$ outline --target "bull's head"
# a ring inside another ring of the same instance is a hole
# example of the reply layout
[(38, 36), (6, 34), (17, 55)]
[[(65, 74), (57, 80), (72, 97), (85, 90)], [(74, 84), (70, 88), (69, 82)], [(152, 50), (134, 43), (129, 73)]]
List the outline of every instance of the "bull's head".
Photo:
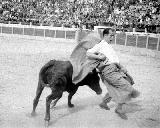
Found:
[(87, 75), (84, 80), (86, 85), (88, 85), (92, 90), (96, 92), (97, 95), (100, 95), (102, 92), (102, 90), (100, 86), (100, 77), (98, 75), (98, 71), (97, 73), (96, 69), (95, 69)]

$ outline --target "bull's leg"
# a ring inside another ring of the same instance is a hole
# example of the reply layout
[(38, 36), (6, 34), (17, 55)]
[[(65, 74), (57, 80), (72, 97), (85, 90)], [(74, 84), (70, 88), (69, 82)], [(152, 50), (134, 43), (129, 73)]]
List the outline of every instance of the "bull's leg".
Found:
[(78, 87), (73, 90), (73, 91), (69, 93), (68, 98), (68, 107), (74, 107), (74, 104), (71, 103), (72, 96), (75, 94), (78, 88)]
[(35, 110), (39, 101), (39, 99), (44, 88), (40, 82), (39, 81), (38, 86), (36, 91), (36, 95), (33, 101), (33, 109), (31, 115), (34, 116), (35, 114)]
[(60, 92), (56, 90), (51, 92), (53, 93), (49, 95), (46, 99), (46, 110), (45, 118), (44, 121), (45, 119), (45, 124), (47, 127), (50, 119), (50, 105), (52, 101), (53, 100), (54, 100), (62, 95), (62, 92)]
[(59, 96), (56, 100), (54, 100), (52, 104), (51, 102), (51, 109), (53, 109), (56, 105), (58, 101), (62, 96), (63, 95)]

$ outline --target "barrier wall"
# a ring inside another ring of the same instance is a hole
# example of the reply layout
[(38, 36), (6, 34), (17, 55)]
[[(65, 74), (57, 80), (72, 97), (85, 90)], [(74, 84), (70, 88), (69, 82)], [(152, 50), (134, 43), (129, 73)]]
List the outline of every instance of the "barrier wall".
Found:
[(114, 41), (112, 42), (115, 44), (123, 45), (127, 46), (131, 46), (141, 48), (146, 48), (148, 49), (160, 51), (160, 35), (158, 34), (146, 33), (130, 32), (126, 32), (124, 33), (117, 33), (117, 34)]
[(3, 34), (3, 33), (6, 34), (12, 34), (25, 35), (34, 36), (47, 37), (56, 38), (71, 39), (75, 39), (75, 33), (77, 29), (75, 28), (66, 28), (60, 27), (44, 26), (34, 26), (28, 25), (12, 24), (0, 24), (0, 33)]
[[(43, 26), (33, 26), (29, 25), (11, 24), (0, 24), (0, 34), (6, 34), (21, 35), (25, 36), (26, 35), (36, 37), (48, 37), (53, 38), (70, 39), (75, 40), (77, 35), (77, 28), (65, 28), (61, 27)], [(113, 42), (115, 44), (121, 45), (130, 46), (141, 48), (146, 48), (148, 49), (160, 51), (160, 35), (158, 34), (147, 33), (131, 32), (117, 32), (117, 33)], [(83, 30), (79, 38), (82, 38), (88, 31), (89, 30)], [(101, 32), (100, 34), (102, 34)]]

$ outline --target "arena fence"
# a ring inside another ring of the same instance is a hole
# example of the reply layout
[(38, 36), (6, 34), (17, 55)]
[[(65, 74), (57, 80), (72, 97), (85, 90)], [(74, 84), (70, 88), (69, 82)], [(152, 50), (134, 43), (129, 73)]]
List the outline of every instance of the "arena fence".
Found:
[[(77, 33), (78, 33), (77, 28), (67, 28), (61, 27), (43, 26), (35, 26), (29, 25), (11, 24), (0, 24), (0, 35), (7, 34), (19, 35), (21, 38), (22, 34), (24, 36), (43, 37), (45, 37), (63, 39), (67, 39), (76, 40), (77, 38)], [(135, 32), (117, 32), (115, 39), (113, 42), (113, 44), (123, 45), (127, 46), (131, 46), (141, 48), (146, 48), (148, 49), (160, 51), (160, 34), (145, 33)], [(78, 38), (82, 38), (88, 31), (89, 30), (83, 30), (79, 37)], [(102, 34), (101, 32), (100, 34)]]
[(117, 32), (116, 37), (115, 35), (115, 40), (111, 43), (118, 45), (116, 44), (120, 45), (131, 46), (139, 48), (146, 48), (148, 49), (160, 51), (160, 34), (145, 33), (135, 32)]
[(66, 28), (60, 27), (44, 26), (36, 26), (28, 25), (12, 24), (0, 24), (0, 33), (3, 34), (10, 34), (23, 35), (42, 37), (60, 38), (67, 39), (75, 39), (75, 33), (77, 29), (75, 28)]

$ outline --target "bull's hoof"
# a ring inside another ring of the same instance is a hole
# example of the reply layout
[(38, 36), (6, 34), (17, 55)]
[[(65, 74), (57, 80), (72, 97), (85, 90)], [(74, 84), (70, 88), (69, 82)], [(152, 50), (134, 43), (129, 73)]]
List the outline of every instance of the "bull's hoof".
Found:
[(74, 106), (74, 104), (68, 104), (69, 109), (70, 108), (73, 108)]
[(31, 116), (34, 116), (32, 117), (36, 116), (36, 112), (34, 111), (32, 111)]
[(49, 126), (49, 121), (45, 121), (45, 128), (48, 128)]

